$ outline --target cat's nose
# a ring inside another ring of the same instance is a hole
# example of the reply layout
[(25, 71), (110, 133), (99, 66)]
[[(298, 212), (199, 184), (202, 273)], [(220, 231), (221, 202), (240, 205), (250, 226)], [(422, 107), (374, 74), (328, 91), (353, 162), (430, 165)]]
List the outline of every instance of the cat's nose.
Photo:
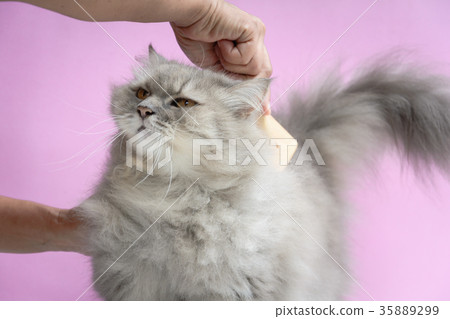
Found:
[(153, 114), (155, 113), (150, 109), (144, 106), (138, 106), (137, 111), (141, 118), (144, 119), (148, 117)]

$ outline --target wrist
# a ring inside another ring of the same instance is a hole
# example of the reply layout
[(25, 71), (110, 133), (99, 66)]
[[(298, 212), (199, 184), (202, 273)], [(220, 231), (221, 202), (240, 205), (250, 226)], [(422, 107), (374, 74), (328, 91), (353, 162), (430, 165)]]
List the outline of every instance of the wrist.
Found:
[(202, 20), (206, 20), (210, 19), (213, 14), (221, 4), (222, 0), (189, 0), (187, 1), (183, 1), (183, 5), (182, 9), (178, 8), (174, 8), (173, 14), (169, 22), (179, 27), (187, 27), (192, 25)]
[(81, 233), (81, 221), (77, 219), (73, 211), (65, 209), (60, 209), (51, 207), (49, 211), (51, 220), (50, 222), (52, 226), (50, 227), (49, 236), (47, 241), (48, 245), (47, 250), (58, 251), (66, 251), (83, 252), (83, 244), (84, 240)]

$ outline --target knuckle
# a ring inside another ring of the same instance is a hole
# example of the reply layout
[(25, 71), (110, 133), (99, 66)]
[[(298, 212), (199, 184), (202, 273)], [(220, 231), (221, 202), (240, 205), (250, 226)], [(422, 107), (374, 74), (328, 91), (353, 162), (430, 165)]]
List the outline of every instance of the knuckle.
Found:
[(256, 17), (255, 18), (255, 22), (256, 28), (260, 33), (264, 35), (266, 31), (266, 27), (262, 20), (260, 18)]
[(243, 23), (241, 27), (243, 31), (243, 33), (247, 33), (253, 31), (254, 29), (253, 25), (248, 20), (244, 23)]

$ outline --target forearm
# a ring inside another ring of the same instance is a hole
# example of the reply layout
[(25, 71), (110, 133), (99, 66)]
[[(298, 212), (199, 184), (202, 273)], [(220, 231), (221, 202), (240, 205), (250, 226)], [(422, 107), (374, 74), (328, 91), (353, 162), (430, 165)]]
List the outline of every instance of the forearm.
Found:
[[(174, 22), (182, 26), (188, 25), (195, 22), (208, 12), (211, 8), (218, 0), (128, 0), (124, 1), (114, 0), (77, 0), (77, 3), (73, 0), (18, 0), (60, 13), (67, 16), (86, 21), (92, 21), (87, 12), (97, 21), (121, 21), (144, 22), (163, 22), (165, 21)], [(85, 12), (80, 6), (87, 10)]]
[(71, 218), (68, 210), (63, 210), (33, 202), (21, 200), (0, 196), (0, 252), (24, 253), (28, 253), (48, 251), (81, 251), (79, 235), (77, 231), (80, 222)]

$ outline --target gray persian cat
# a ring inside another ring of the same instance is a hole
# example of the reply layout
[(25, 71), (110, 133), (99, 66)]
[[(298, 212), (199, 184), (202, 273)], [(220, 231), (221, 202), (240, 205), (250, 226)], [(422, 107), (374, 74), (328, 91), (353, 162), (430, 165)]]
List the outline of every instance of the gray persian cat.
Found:
[[(343, 191), (353, 176), (388, 145), (395, 145), (412, 164), (427, 168), (435, 164), (446, 171), (450, 152), (450, 87), (444, 79), (397, 64), (378, 63), (347, 83), (331, 77), (311, 95), (294, 98), (290, 106), (276, 117), (301, 144), (311, 138), (326, 165), (319, 165), (312, 155), (297, 166), (301, 147), (288, 166), (281, 171), (276, 165), (261, 165), (250, 151), (252, 144), (267, 164), (277, 154), (269, 143), (259, 144), (265, 133), (255, 122), (260, 115), (260, 103), (270, 84), (269, 79), (235, 80), (220, 73), (204, 70), (170, 61), (159, 55), (150, 46), (149, 55), (135, 71), (135, 77), (130, 83), (115, 88), (112, 95), (111, 110), (119, 132), (111, 146), (111, 154), (101, 181), (90, 198), (76, 208), (84, 221), (94, 272), (95, 289), (107, 300), (306, 300), (341, 299), (352, 280), (346, 271), (345, 240), (345, 219), (348, 209), (342, 198)], [(128, 150), (127, 141), (142, 132), (160, 142), (154, 157), (145, 166), (165, 160), (165, 165), (157, 165), (151, 173), (137, 167), (139, 149)], [(196, 149), (193, 145), (195, 141), (208, 139), (223, 140), (223, 148), (208, 144)]]

